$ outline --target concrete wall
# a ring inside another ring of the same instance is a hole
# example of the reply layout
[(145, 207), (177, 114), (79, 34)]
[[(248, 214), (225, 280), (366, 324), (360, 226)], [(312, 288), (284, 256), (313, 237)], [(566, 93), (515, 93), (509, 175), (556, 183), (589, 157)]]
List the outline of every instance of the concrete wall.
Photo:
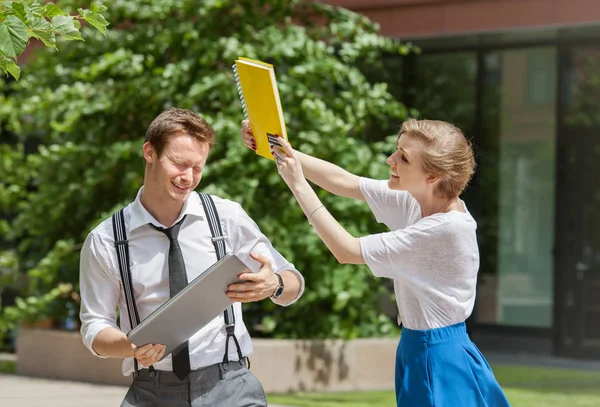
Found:
[[(251, 369), (261, 382), (267, 392), (309, 391), (382, 390), (392, 390), (394, 386), (394, 359), (398, 339), (360, 339), (349, 341), (328, 340), (322, 341), (294, 340), (274, 340), (254, 339), (255, 351), (251, 359)], [(132, 378), (121, 375), (121, 359), (101, 359), (93, 356), (83, 344), (78, 332), (41, 329), (22, 329), (17, 338), (17, 374), (29, 376), (115, 385), (129, 385)]]

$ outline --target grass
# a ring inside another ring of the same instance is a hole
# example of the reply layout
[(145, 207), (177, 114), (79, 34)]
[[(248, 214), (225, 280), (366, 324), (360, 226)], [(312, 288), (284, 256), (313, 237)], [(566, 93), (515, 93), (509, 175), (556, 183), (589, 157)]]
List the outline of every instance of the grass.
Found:
[(395, 407), (395, 403), (393, 391), (358, 392), (334, 393), (298, 393), (286, 395), (270, 395), (267, 397), (269, 404), (280, 404), (288, 406), (301, 407)]
[[(499, 365), (494, 365), (493, 369), (497, 379), (503, 388), (512, 407), (595, 407), (600, 406), (600, 372), (585, 372), (560, 369)], [(276, 394), (268, 395), (269, 403), (280, 404), (297, 407), (394, 407), (395, 403), (393, 391), (379, 391), (375, 392), (317, 393)]]
[(514, 407), (528, 406), (535, 407), (585, 407), (600, 406), (600, 372), (587, 372), (564, 369), (535, 368), (531, 367), (519, 367), (499, 365), (493, 368), (495, 374), (504, 389), (509, 400)]

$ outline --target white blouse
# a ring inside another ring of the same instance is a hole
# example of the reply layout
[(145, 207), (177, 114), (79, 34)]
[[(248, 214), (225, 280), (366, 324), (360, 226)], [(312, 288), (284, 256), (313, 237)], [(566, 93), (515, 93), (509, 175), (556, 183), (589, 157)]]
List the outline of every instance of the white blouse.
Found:
[(479, 267), (479, 253), (476, 235), (476, 223), (469, 212), (452, 211), (445, 213), (438, 213), (422, 218), (420, 206), (409, 192), (389, 189), (386, 181), (361, 178), (360, 188), (377, 221), (388, 226), (392, 231), (359, 238), (363, 258), (375, 276), (393, 279), (400, 321), (409, 329), (423, 330), (448, 326), (465, 321), (471, 314), (475, 303), (477, 275)]

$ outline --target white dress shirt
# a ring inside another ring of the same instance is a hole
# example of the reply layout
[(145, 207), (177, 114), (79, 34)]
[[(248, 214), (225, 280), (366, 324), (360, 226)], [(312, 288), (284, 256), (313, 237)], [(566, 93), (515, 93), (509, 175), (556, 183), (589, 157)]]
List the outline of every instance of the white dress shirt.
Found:
[[(112, 218), (108, 218), (90, 232), (82, 248), (80, 261), (81, 329), (84, 344), (97, 356), (92, 347), (96, 335), (106, 327), (116, 328), (126, 333), (131, 330), (119, 269), (112, 228)], [(140, 201), (142, 186), (135, 200), (124, 209), (125, 225), (129, 242), (131, 275), (135, 300), (141, 321), (147, 317), (170, 297), (169, 285), (168, 260), (169, 242), (166, 235), (150, 226), (171, 227), (159, 223), (143, 206)], [(304, 279), (294, 266), (275, 250), (272, 245), (238, 203), (213, 196), (226, 240), (227, 252), (233, 251), (252, 271), (258, 271), (261, 265), (248, 256), (250, 252), (261, 254), (271, 259), (273, 271), (290, 270), (298, 274), (302, 282), (299, 295), (285, 306), (294, 302), (302, 295), (304, 288)], [(215, 249), (211, 241), (212, 237), (200, 198), (194, 191), (190, 196), (176, 222), (186, 215), (178, 237), (185, 263), (188, 281), (192, 281), (217, 260)], [(222, 313), (189, 339), (190, 363), (192, 370), (222, 362), (225, 351), (225, 338), (224, 318)], [(253, 345), (242, 319), (241, 303), (234, 303), (235, 334), (239, 342), (243, 356), (249, 356), (253, 351)], [(172, 371), (172, 360), (170, 355), (154, 365), (157, 370)], [(133, 370), (133, 357), (123, 359), (123, 375), (129, 375)], [(232, 339), (229, 348), (229, 360), (238, 360), (236, 347)], [(116, 306), (120, 309), (120, 327), (116, 326), (117, 315)], [(197, 306), (203, 306), (200, 298)]]

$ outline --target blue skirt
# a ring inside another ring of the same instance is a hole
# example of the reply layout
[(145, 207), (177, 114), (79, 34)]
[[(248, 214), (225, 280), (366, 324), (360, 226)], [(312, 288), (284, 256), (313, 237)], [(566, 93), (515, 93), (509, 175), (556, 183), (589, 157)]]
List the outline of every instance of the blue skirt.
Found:
[(463, 322), (449, 327), (427, 330), (414, 330), (403, 328), (400, 342), (397, 349), (395, 380), (397, 406), (402, 407), (501, 407), (510, 406), (487, 361), (466, 333), (466, 327)]

